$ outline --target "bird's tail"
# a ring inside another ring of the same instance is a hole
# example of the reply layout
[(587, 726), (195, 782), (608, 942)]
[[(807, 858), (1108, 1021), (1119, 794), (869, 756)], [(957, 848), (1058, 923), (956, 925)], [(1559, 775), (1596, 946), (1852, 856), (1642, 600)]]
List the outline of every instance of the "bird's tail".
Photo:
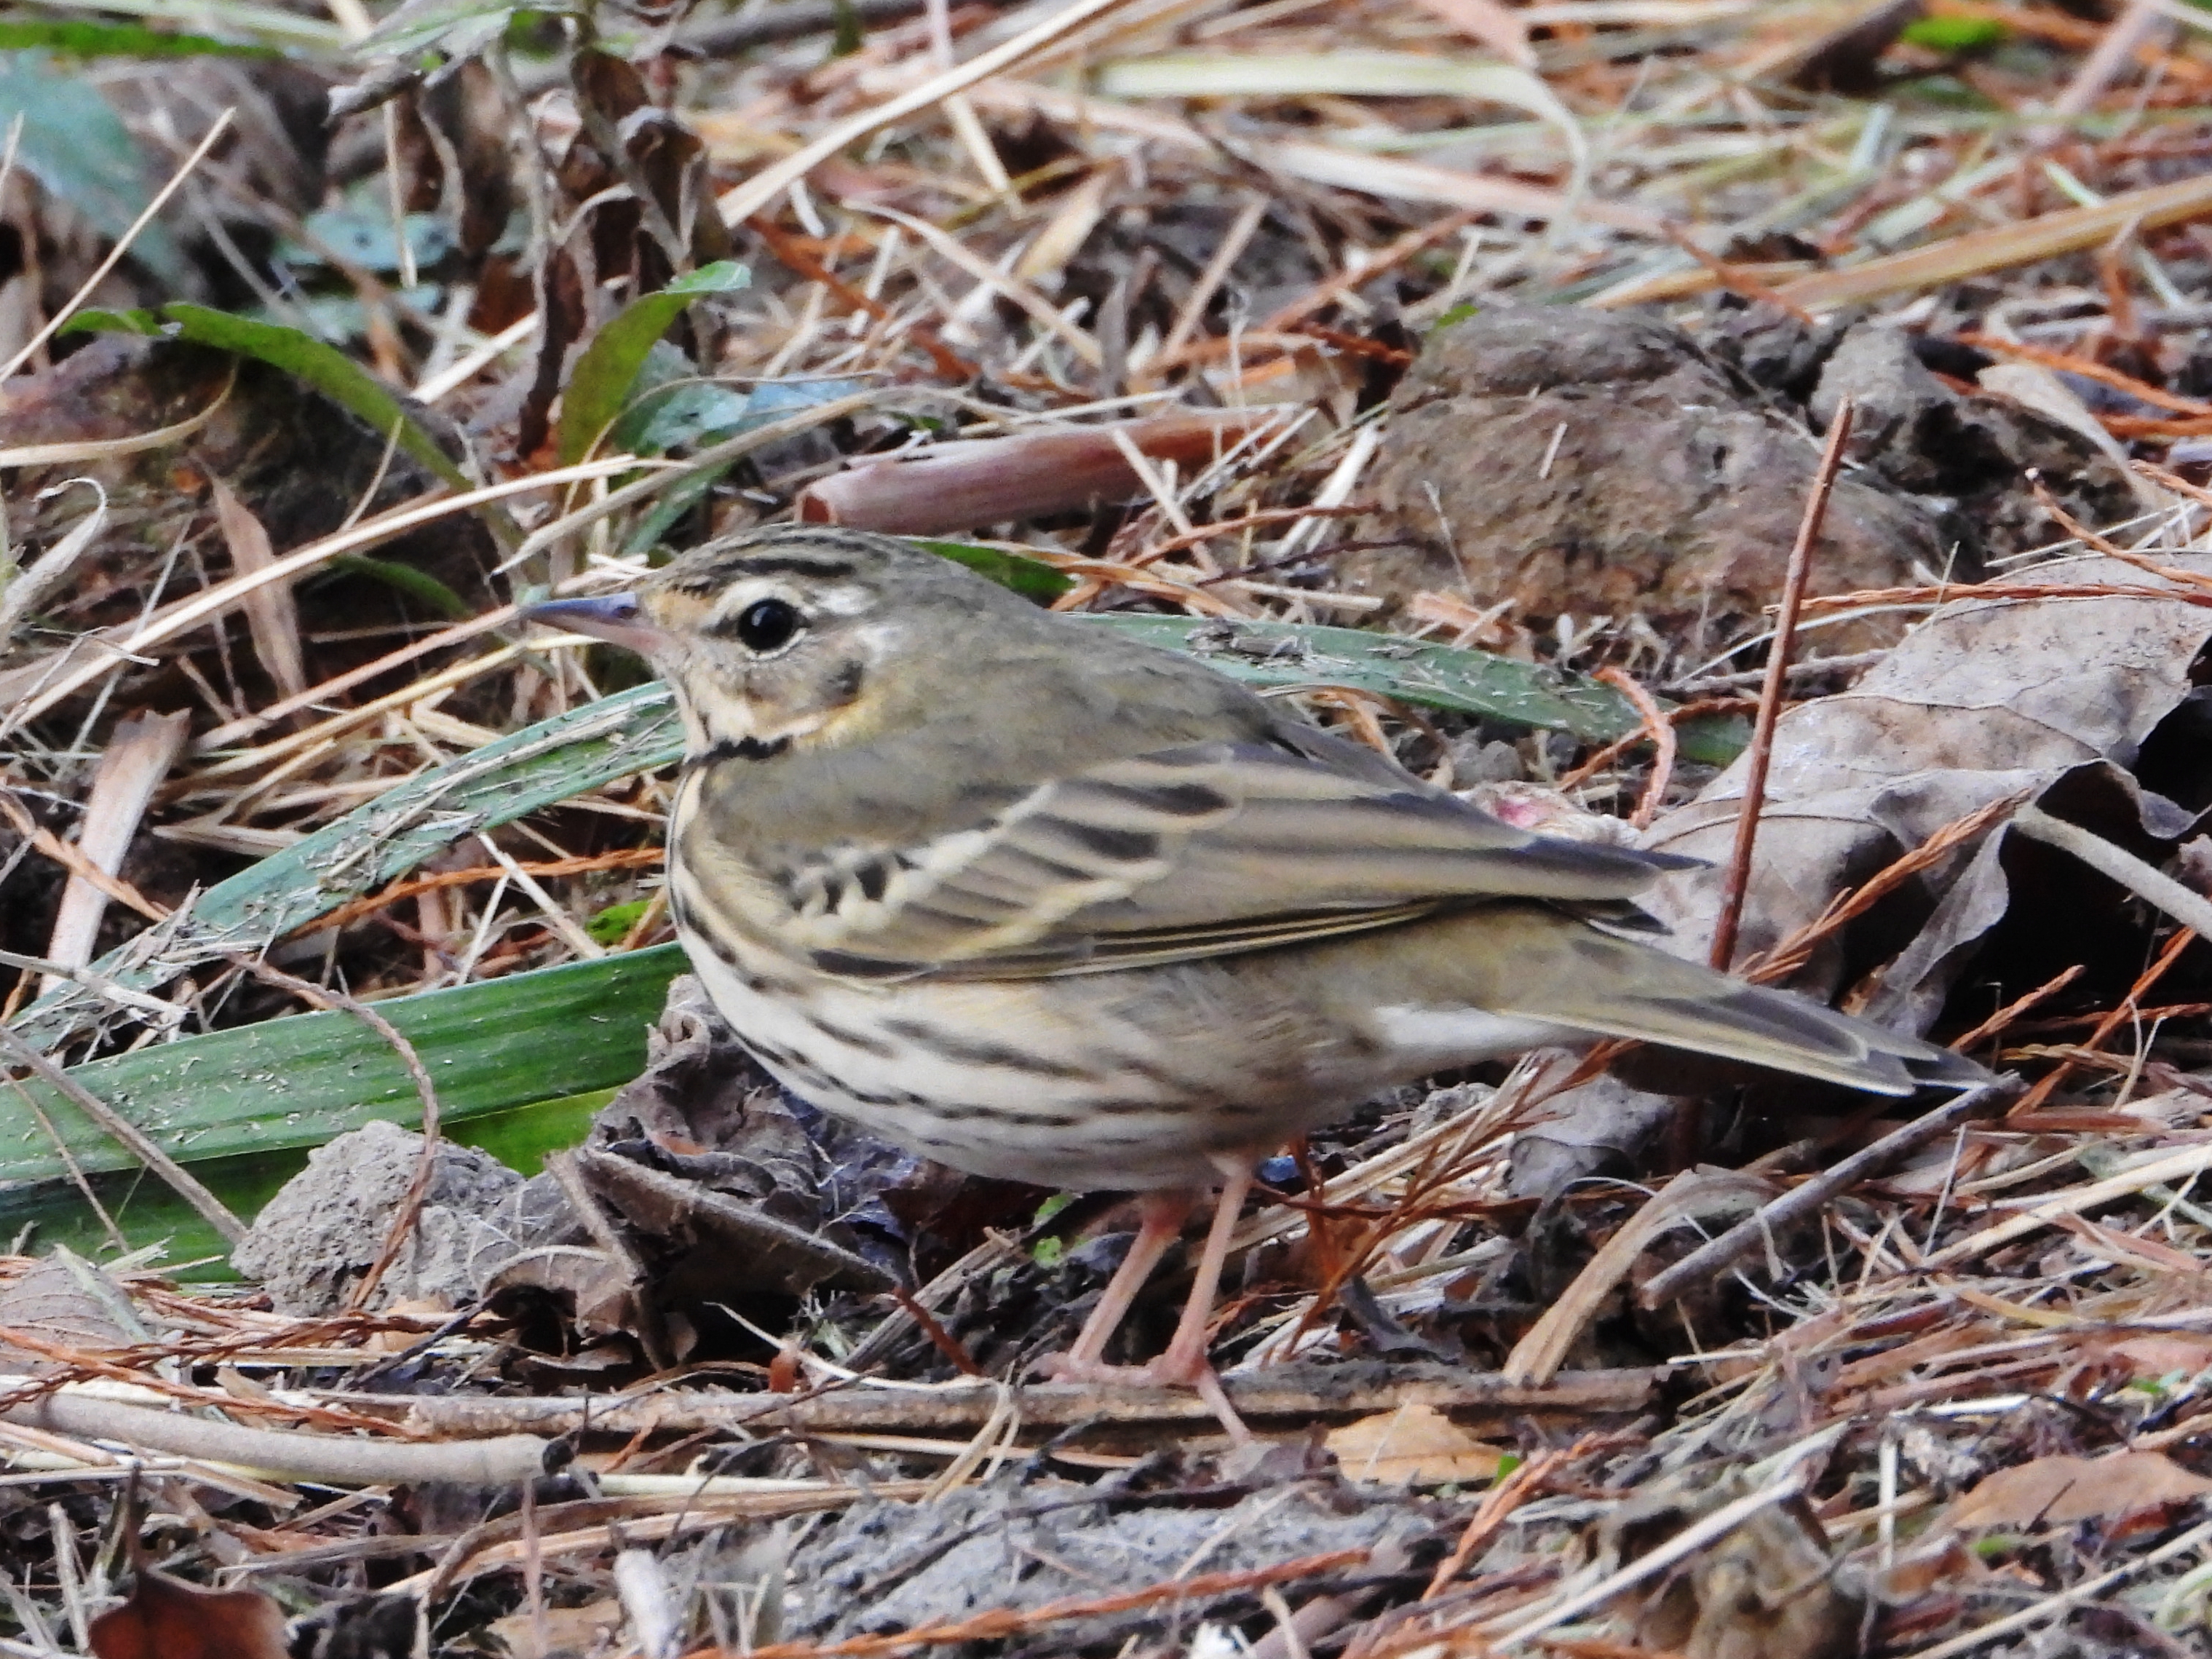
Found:
[(1906, 1096), (1926, 1085), (1969, 1086), (1988, 1079), (1984, 1068), (1958, 1054), (1842, 1013), (1796, 993), (1755, 986), (1553, 913), (1527, 915), (1514, 969), (1486, 1006), (1497, 1013), (1528, 1015), (1601, 1036), (1633, 1039), (1770, 1068), (1885, 1095)]

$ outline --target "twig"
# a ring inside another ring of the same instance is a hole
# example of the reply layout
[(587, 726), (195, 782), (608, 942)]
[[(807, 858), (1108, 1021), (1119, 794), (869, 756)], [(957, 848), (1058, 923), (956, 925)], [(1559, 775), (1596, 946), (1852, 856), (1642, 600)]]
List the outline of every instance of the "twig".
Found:
[(97, 1097), (7, 1025), (0, 1025), (0, 1047), (76, 1105), (97, 1125), (143, 1162), (229, 1242), (234, 1243), (245, 1236), (246, 1227), (214, 1194), (161, 1149), (141, 1129)]
[[(994, 1384), (982, 1381), (922, 1387), (856, 1387), (799, 1398), (700, 1389), (598, 1398), (346, 1395), (351, 1409), (394, 1412), (431, 1432), (472, 1436), (510, 1431), (625, 1434), (644, 1425), (667, 1435), (714, 1431), (935, 1433), (972, 1431), (988, 1419), (997, 1400)], [(1223, 1387), (1238, 1413), (1249, 1420), (1307, 1424), (1358, 1418), (1411, 1403), (1428, 1405), (1467, 1425), (1632, 1415), (1651, 1407), (1657, 1373), (1642, 1370), (1563, 1372), (1546, 1387), (1514, 1387), (1498, 1376), (1437, 1364), (1364, 1361), (1320, 1367), (1294, 1363), (1224, 1376)], [(1130, 1384), (1024, 1384), (1018, 1397), (1025, 1427), (1043, 1429), (1212, 1422), (1213, 1411), (1191, 1389)]]
[(545, 1443), (526, 1435), (439, 1443), (372, 1440), (357, 1436), (313, 1435), (289, 1429), (260, 1428), (91, 1396), (60, 1394), (0, 1409), (1, 1419), (74, 1436), (119, 1442), (138, 1449), (243, 1467), (261, 1473), (307, 1482), (381, 1486), (438, 1481), (501, 1489), (543, 1473)]
[(1676, 736), (1674, 725), (1647, 690), (1620, 667), (1609, 664), (1598, 671), (1595, 678), (1621, 691), (1635, 708), (1656, 750), (1650, 772), (1629, 822), (1638, 831), (1650, 827), (1666, 796), (1676, 757)]
[(1813, 552), (1852, 425), (1853, 403), (1847, 396), (1838, 403), (1786, 569), (1781, 603), (1747, 763), (1742, 799), (1730, 861), (1727, 870), (1709, 959), (1712, 966), (1724, 973), (1734, 958), (1786, 675)]
[(1907, 1656), (1907, 1659), (1950, 1659), (2077, 1607), (2091, 1604), (2127, 1579), (2150, 1568), (2212, 1544), (2212, 1521), (2194, 1528), (2144, 1555), (2125, 1562), (2110, 1571), (2043, 1598), (2010, 1615), (1978, 1626), (1950, 1639)]
[(1770, 1237), (1817, 1211), (1852, 1186), (1981, 1112), (1988, 1105), (2020, 1088), (2018, 1079), (2004, 1077), (1962, 1093), (1943, 1107), (1891, 1133), (1782, 1195), (1645, 1283), (1638, 1292), (1638, 1302), (1647, 1310), (1659, 1307), (1696, 1284), (1713, 1277)]

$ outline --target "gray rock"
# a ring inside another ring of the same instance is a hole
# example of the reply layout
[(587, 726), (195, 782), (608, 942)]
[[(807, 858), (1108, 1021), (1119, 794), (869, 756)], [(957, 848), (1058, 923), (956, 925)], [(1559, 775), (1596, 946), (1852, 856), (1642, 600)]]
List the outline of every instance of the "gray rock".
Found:
[[(387, 1122), (375, 1121), (313, 1151), (307, 1166), (265, 1206), (232, 1255), (240, 1273), (262, 1283), (280, 1312), (306, 1316), (337, 1311), (380, 1253), (392, 1220), (414, 1178), (423, 1138)], [(400, 1302), (434, 1302), (458, 1307), (477, 1299), (490, 1273), (516, 1252), (512, 1201), (524, 1184), (520, 1176), (481, 1152), (442, 1142), (416, 1225), (368, 1304), (373, 1310)]]
[[(1330, 1475), (1270, 1484), (1229, 1508), (1146, 1504), (1103, 1490), (1048, 1481), (1022, 1486), (1004, 1476), (922, 1505), (863, 1499), (808, 1541), (792, 1560), (787, 1627), (817, 1642), (906, 1631), (996, 1608), (1031, 1609), (1065, 1597), (1086, 1597), (1163, 1583), (1175, 1577), (1247, 1570), (1335, 1551), (1401, 1546), (1437, 1529), (1437, 1505), (1400, 1493), (1355, 1487)], [(1203, 1597), (1120, 1617), (1071, 1621), (1053, 1630), (1054, 1651), (1071, 1651), (1177, 1620), (1185, 1632), (1209, 1611)]]

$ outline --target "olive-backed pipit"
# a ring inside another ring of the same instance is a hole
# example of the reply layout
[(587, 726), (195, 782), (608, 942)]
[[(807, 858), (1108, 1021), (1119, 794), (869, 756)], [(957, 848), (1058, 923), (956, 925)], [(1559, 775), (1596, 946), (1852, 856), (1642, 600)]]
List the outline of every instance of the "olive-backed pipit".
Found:
[(714, 1002), (764, 1066), (799, 1096), (956, 1169), (1057, 1188), (1151, 1194), (1138, 1241), (1059, 1370), (1097, 1375), (1109, 1335), (1204, 1188), (1225, 1184), (1184, 1321), (1151, 1376), (1209, 1384), (1204, 1329), (1228, 1237), (1256, 1159), (1394, 1084), (1552, 1042), (1631, 1037), (1893, 1095), (1980, 1073), (1942, 1049), (1844, 1017), (1796, 994), (1752, 987), (1608, 931), (1634, 893), (1680, 860), (1517, 831), (1361, 747), (1300, 723), (1203, 665), (1045, 611), (937, 556), (878, 535), (784, 527), (727, 538), (682, 556), (630, 594), (542, 605), (532, 614), (642, 652), (674, 686), (688, 743), (668, 840), (671, 914)]

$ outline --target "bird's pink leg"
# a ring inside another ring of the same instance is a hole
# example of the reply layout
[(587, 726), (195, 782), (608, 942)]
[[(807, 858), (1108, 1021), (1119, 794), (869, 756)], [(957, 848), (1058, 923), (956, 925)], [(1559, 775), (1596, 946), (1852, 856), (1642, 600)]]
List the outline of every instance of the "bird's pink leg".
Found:
[(1224, 1168), (1224, 1181), (1186, 1304), (1168, 1349), (1145, 1368), (1156, 1381), (1195, 1387), (1206, 1393), (1208, 1382), (1219, 1392), (1207, 1355), (1207, 1331), (1235, 1225), (1255, 1179), (1252, 1165), (1241, 1162)]
[(1103, 1363), (1103, 1348), (1163, 1255), (1176, 1239), (1198, 1194), (1184, 1189), (1143, 1195), (1139, 1233), (1070, 1352), (1040, 1362), (1044, 1374), (1058, 1381), (1143, 1383), (1192, 1388), (1206, 1401), (1232, 1438), (1243, 1443), (1253, 1437), (1231, 1405), (1207, 1356), (1207, 1330), (1234, 1227), (1255, 1177), (1250, 1162), (1223, 1160), (1224, 1185), (1182, 1316), (1167, 1351), (1144, 1366), (1114, 1366)]
[(1136, 1297), (1169, 1248), (1176, 1242), (1199, 1194), (1188, 1189), (1147, 1192), (1139, 1197), (1140, 1230), (1068, 1352), (1048, 1357), (1039, 1364), (1043, 1373), (1058, 1379), (1074, 1381), (1126, 1378), (1136, 1369), (1104, 1365), (1103, 1351)]

